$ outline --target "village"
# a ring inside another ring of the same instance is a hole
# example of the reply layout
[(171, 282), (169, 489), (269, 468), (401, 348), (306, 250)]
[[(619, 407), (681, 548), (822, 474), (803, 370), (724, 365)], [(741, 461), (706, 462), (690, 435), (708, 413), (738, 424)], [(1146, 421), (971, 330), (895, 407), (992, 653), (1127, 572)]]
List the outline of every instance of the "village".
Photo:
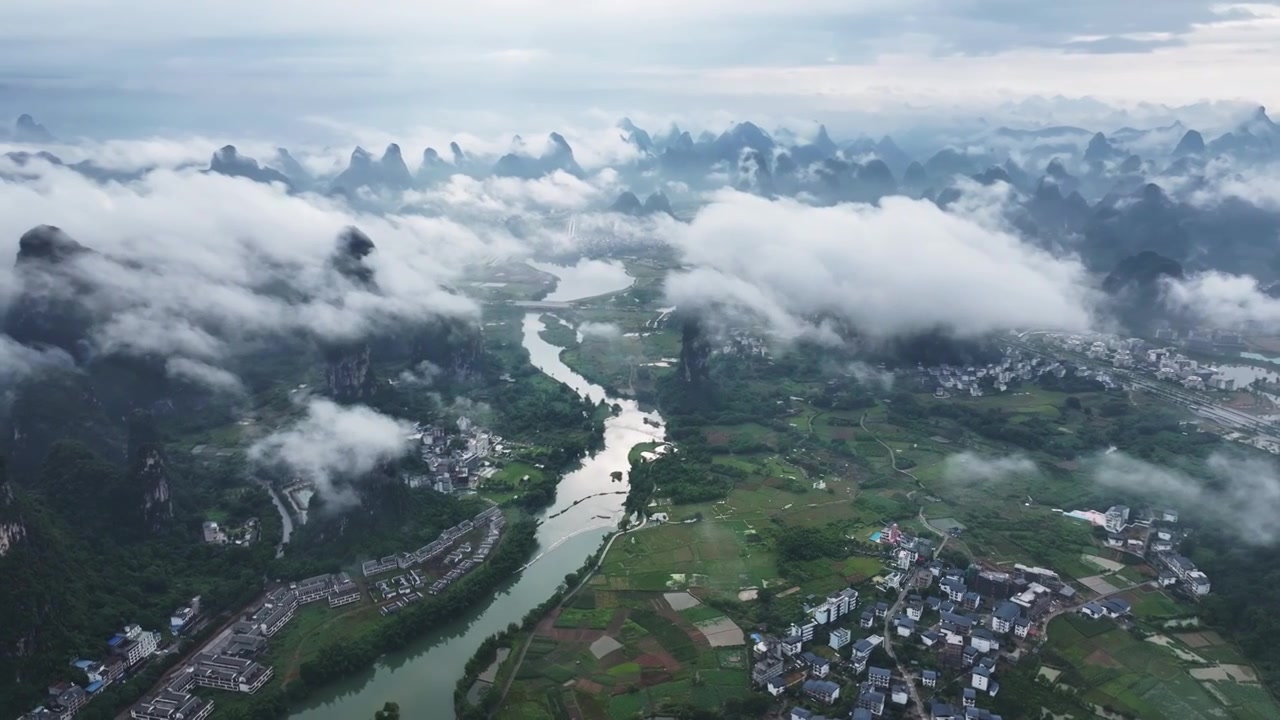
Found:
[[(873, 536), (884, 547), (893, 569), (872, 581), (884, 599), (867, 599), (860, 609), (860, 592), (851, 587), (804, 601), (805, 614), (782, 632), (752, 632), (751, 685), (774, 696), (795, 699), (789, 711), (791, 720), (827, 720), (821, 712), (852, 696), (852, 720), (897, 716), (947, 720), (1001, 720), (987, 706), (1000, 693), (1000, 670), (1036, 652), (1049, 622), (1067, 612), (1127, 625), (1133, 609), (1120, 595), (1146, 583), (1173, 589), (1191, 600), (1209, 593), (1209, 579), (1175, 549), (1182, 536), (1173, 510), (1131, 512), (1126, 506), (1113, 506), (1104, 513), (1080, 510), (1070, 516), (1106, 527), (1108, 547), (1139, 556), (1161, 570), (1158, 579), (1120, 588), (1104, 583), (1074, 587), (1050, 569), (1015, 564), (1009, 569), (975, 564), (963, 569), (939, 560), (934, 542), (904, 533), (895, 523)], [(901, 661), (908, 654), (914, 659), (909, 665)]]
[[(425, 598), (421, 590), (433, 576), (428, 593), (435, 596), (485, 561), (501, 537), (506, 521), (498, 506), (490, 506), (475, 516), (443, 531), (438, 539), (420, 548), (365, 562), (360, 568), (365, 579), (399, 570), (400, 574), (371, 582), (364, 589), (345, 572), (327, 573), (276, 587), (188, 656), (186, 661), (163, 680), (158, 689), (130, 707), (128, 716), (136, 720), (204, 720), (214, 711), (214, 701), (199, 696), (197, 688), (254, 694), (274, 676), (274, 668), (261, 662), (270, 640), (287, 626), (302, 606), (323, 601), (332, 609), (357, 603), (367, 594), (383, 616), (394, 614), (409, 604)], [(199, 597), (174, 611), (170, 620), (170, 639), (132, 624), (108, 640), (108, 654), (100, 661), (76, 660), (71, 664), (84, 679), (84, 686), (68, 680), (48, 688), (48, 699), (18, 720), (68, 720), (104, 688), (137, 674), (150, 658), (178, 651), (177, 641), (202, 619)]]

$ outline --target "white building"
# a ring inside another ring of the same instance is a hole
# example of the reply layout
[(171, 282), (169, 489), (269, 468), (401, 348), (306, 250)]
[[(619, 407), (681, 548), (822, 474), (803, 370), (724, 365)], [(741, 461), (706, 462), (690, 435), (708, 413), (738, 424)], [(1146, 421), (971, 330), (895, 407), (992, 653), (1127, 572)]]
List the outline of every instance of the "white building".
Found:
[(158, 645), (159, 633), (142, 630), (137, 624), (125, 626), (122, 633), (112, 638), (109, 644), (113, 652), (124, 657), (129, 666), (134, 665), (154, 653)]
[(833, 649), (837, 651), (851, 643), (851, 631), (845, 628), (836, 628), (831, 631), (829, 635), (828, 645)]
[(1129, 516), (1129, 507), (1121, 505), (1116, 505), (1108, 509), (1104, 516), (1105, 527), (1108, 532), (1115, 533), (1121, 532), (1127, 523)]
[(989, 689), (991, 680), (991, 672), (985, 666), (979, 666), (974, 668), (971, 674), (971, 686), (978, 690), (986, 691)]

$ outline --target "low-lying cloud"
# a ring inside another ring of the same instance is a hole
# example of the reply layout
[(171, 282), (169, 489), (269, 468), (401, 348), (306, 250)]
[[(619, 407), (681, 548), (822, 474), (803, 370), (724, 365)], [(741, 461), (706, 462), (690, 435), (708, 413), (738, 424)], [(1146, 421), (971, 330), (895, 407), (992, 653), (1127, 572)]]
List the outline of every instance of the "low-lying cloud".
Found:
[(622, 337), (622, 329), (616, 324), (612, 323), (594, 322), (589, 321), (578, 324), (577, 331), (585, 338), (593, 338), (607, 340), (614, 340)]
[(245, 389), (241, 381), (235, 374), (223, 369), (200, 361), (182, 357), (171, 357), (166, 362), (166, 373), (169, 377), (183, 380), (194, 383), (215, 392), (228, 393), (238, 395), (244, 393)]
[(401, 384), (418, 387), (430, 387), (443, 370), (433, 363), (423, 360), (413, 367), (402, 371), (397, 378), (397, 382)]
[[(340, 200), (314, 195), (289, 195), (281, 188), (235, 178), (191, 172), (153, 171), (134, 183), (99, 184), (66, 169), (47, 167), (33, 180), (0, 183), (0, 237), (12, 242), (35, 225), (52, 223), (95, 252), (64, 261), (56, 272), (73, 282), (44, 283), (30, 280), (30, 273), (6, 271), (15, 281), (4, 289), (10, 303), (22, 291), (60, 295), (87, 308), (94, 320), (90, 338), (94, 351), (184, 358), (171, 372), (230, 388), (229, 378), (210, 374), (248, 343), (275, 337), (301, 335), (342, 342), (431, 317), (473, 317), (480, 311), (474, 302), (446, 289), (466, 264), (488, 256), (502, 243), (448, 219), (408, 215), (374, 215), (354, 211)], [(373, 271), (376, 286), (363, 286), (336, 272), (330, 264), (338, 234), (348, 225), (357, 225), (371, 236), (377, 249), (362, 261)], [(205, 365), (197, 374), (194, 362)]]
[(1089, 465), (1090, 474), (1101, 485), (1140, 496), (1156, 505), (1168, 505), (1199, 514), (1238, 536), (1244, 542), (1257, 546), (1271, 545), (1280, 540), (1280, 525), (1275, 521), (1280, 509), (1280, 469), (1271, 459), (1216, 453), (1206, 461), (1206, 475), (1199, 479), (1181, 471), (1148, 463), (1119, 452), (1112, 452), (1094, 459)]
[(1072, 259), (1060, 259), (1020, 241), (1013, 235), (943, 211), (931, 203), (899, 197), (884, 198), (880, 206), (849, 204), (819, 208), (788, 200), (772, 201), (736, 192), (722, 192), (684, 230), (676, 232), (674, 241), (692, 270), (671, 275), (666, 286), (671, 300), (682, 307), (726, 306), (750, 312), (782, 337), (829, 337), (820, 324), (823, 318), (849, 324), (865, 335), (884, 338), (937, 329), (965, 338), (1018, 326), (1083, 330), (1091, 325), (1094, 298), (1083, 265)]
[(0, 385), (8, 384), (40, 369), (53, 368), (69, 369), (75, 365), (70, 355), (56, 348), (35, 348), (23, 345), (0, 333)]
[(291, 426), (277, 431), (253, 444), (248, 457), (257, 462), (282, 464), (298, 476), (313, 482), (330, 507), (341, 507), (358, 501), (358, 497), (347, 482), (368, 474), (380, 465), (404, 456), (412, 447), (414, 426), (409, 422), (382, 414), (366, 406), (342, 406), (323, 399), (310, 399), (307, 405), (305, 415)]
[(1280, 318), (1280, 300), (1265, 293), (1255, 278), (1245, 275), (1234, 275), (1215, 271), (1197, 274), (1182, 280), (1170, 280), (1166, 282), (1165, 302), (1173, 308), (1214, 326), (1223, 327), (1237, 326), (1247, 323), (1275, 324)]
[(865, 362), (855, 361), (846, 365), (845, 370), (862, 384), (870, 388), (881, 391), (888, 391), (892, 389), (896, 378), (893, 373), (873, 366)]
[(969, 484), (980, 484), (1000, 482), (1011, 478), (1039, 474), (1039, 469), (1035, 462), (1026, 456), (1016, 455), (999, 457), (985, 456), (970, 452), (963, 452), (948, 456), (943, 465), (943, 479), (949, 482)]

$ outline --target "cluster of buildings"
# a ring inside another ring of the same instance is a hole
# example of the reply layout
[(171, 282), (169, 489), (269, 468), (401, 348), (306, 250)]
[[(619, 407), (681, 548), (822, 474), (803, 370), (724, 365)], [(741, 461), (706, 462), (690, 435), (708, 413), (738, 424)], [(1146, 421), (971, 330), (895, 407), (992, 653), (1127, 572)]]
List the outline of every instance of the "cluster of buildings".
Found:
[[(446, 564), (454, 565), (445, 575), (430, 586), (429, 592), (434, 595), (444, 591), (448, 586), (484, 562), (498, 541), (505, 523), (505, 517), (496, 512), (480, 522), (488, 522), (486, 533), (478, 548), (473, 551), (468, 542), (445, 558)], [(496, 507), (489, 510), (496, 511)]]
[(48, 687), (46, 701), (21, 717), (20, 720), (67, 720), (73, 717), (104, 688), (121, 681), (155, 652), (159, 645), (160, 633), (147, 631), (136, 625), (128, 625), (121, 632), (114, 635), (107, 641), (108, 653), (103, 659), (94, 661), (77, 659), (71, 665), (84, 675), (85, 683), (83, 687), (71, 681), (62, 681)]
[(492, 471), (487, 460), (491, 455), (503, 453), (502, 438), (478, 426), (465, 416), (457, 420), (458, 435), (452, 435), (444, 425), (420, 426), (415, 430), (415, 438), (421, 441), (419, 454), (427, 469), (426, 474), (407, 475), (405, 482), (411, 487), (431, 487), (440, 492), (450, 493), (459, 488), (471, 487), (477, 479)]
[[(791, 624), (785, 637), (754, 635), (752, 682), (776, 697), (788, 688), (804, 683), (808, 680), (823, 680), (830, 670), (830, 662), (823, 657), (804, 651), (805, 644), (815, 642), (821, 628), (833, 650), (838, 650), (851, 642), (851, 634), (847, 628), (831, 628), (855, 609), (858, 603), (858, 591), (853, 588), (846, 588), (821, 599), (811, 597), (804, 603), (805, 617), (800, 622)], [(838, 696), (838, 686), (833, 699)]]
[(1126, 505), (1114, 505), (1104, 512), (1084, 510), (1062, 512), (1064, 516), (1089, 522), (1108, 531), (1105, 542), (1108, 548), (1145, 558), (1155, 567), (1160, 569), (1159, 584), (1163, 587), (1178, 586), (1190, 596), (1199, 597), (1210, 593), (1211, 585), (1207, 576), (1196, 568), (1191, 560), (1176, 552), (1184, 534), (1178, 527), (1179, 515), (1175, 509), (1143, 510), (1137, 514)]
[[(443, 558), (443, 565), (450, 568), (442, 577), (431, 584), (428, 591), (433, 595), (443, 592), (448, 586), (484, 562), (490, 554), (498, 541), (506, 520), (497, 506), (491, 506), (474, 517), (443, 531), (439, 538), (413, 552), (403, 552), (363, 563), (362, 572), (366, 578), (394, 570), (404, 570)], [(467, 542), (454, 549), (455, 544), (478, 527), (486, 531), (479, 539), (474, 549), (471, 542)], [(390, 610), (383, 608), (384, 614), (398, 610), (412, 600), (421, 599), (420, 592), (415, 598), (399, 598), (395, 601), (396, 607)]]
[(1184, 556), (1173, 553), (1161, 553), (1156, 556), (1157, 561), (1165, 570), (1160, 577), (1160, 584), (1164, 586), (1171, 585), (1180, 581), (1188, 591), (1197, 596), (1203, 596), (1210, 592), (1210, 581), (1204, 573), (1198, 570), (1193, 562)]
[[(1106, 334), (1074, 335), (1049, 334), (1044, 337), (1049, 344), (1117, 368), (1141, 372), (1157, 380), (1177, 384), (1188, 390), (1201, 391), (1212, 389), (1230, 392), (1237, 389), (1235, 379), (1222, 374), (1219, 370), (1184, 355), (1175, 347), (1157, 347), (1137, 338), (1127, 338)], [(1184, 343), (1185, 348), (1194, 352), (1225, 352), (1224, 347), (1212, 339), (1202, 338), (1193, 333)], [(1239, 334), (1228, 333), (1223, 335), (1229, 342), (1226, 347), (1234, 348), (1231, 353), (1241, 348)], [(1157, 340), (1172, 340), (1177, 336), (1168, 330), (1157, 332)]]
[(375, 592), (381, 595), (381, 601), (387, 603), (379, 607), (379, 612), (385, 616), (397, 612), (404, 607), (423, 598), (420, 588), (425, 584), (425, 578), (415, 570), (410, 570), (408, 573), (379, 581), (369, 590), (371, 598), (376, 602), (380, 601)]
[(1181, 335), (1175, 330), (1171, 328), (1157, 330), (1155, 340), (1166, 342), (1181, 342), (1182, 346), (1189, 351), (1208, 354), (1212, 353), (1229, 354), (1241, 352), (1246, 349), (1243, 336), (1237, 332), (1228, 330), (1206, 329), (1198, 328), (1190, 330)]
[[(1015, 565), (1012, 570), (971, 568), (962, 572), (932, 558), (933, 544), (907, 535), (891, 524), (877, 539), (892, 546), (890, 557), (905, 593), (893, 607), (883, 601), (869, 603), (858, 613), (858, 590), (849, 587), (823, 599), (811, 598), (804, 604), (806, 618), (788, 628), (785, 637), (753, 635), (752, 683), (777, 697), (792, 688), (811, 706), (831, 706), (846, 693), (854, 693), (854, 718), (884, 717), (887, 708), (910, 704), (916, 681), (929, 696), (959, 677), (965, 686), (955, 704), (932, 702), (929, 716), (949, 720), (998, 720), (998, 716), (980, 706), (983, 698), (995, 697), (1000, 691), (998, 664), (1002, 656), (1019, 656), (1019, 643), (1035, 635), (1037, 624), (1061, 604), (1073, 601), (1076, 591), (1048, 569)], [(935, 655), (935, 668), (923, 668), (917, 676), (900, 677), (888, 666), (877, 666), (874, 655), (889, 637), (898, 642), (915, 642)], [(793, 719), (826, 720), (823, 716), (802, 706), (791, 710)], [(855, 641), (854, 634), (870, 633)]]
[(294, 618), (299, 606), (326, 600), (332, 608), (360, 600), (360, 590), (345, 572), (308, 578), (271, 591), (260, 603), (193, 655), (188, 663), (167, 678), (159, 691), (147, 696), (130, 708), (130, 717), (136, 720), (202, 720), (213, 712), (213, 701), (198, 697), (192, 690), (202, 688), (251, 694), (261, 689), (273, 676), (273, 668), (258, 661), (267, 648), (269, 638), (274, 637)]
[(1096, 379), (1108, 387), (1118, 387), (1117, 383), (1106, 373), (1098, 373), (1087, 368), (1070, 366), (1064, 363), (1028, 354), (1009, 348), (1000, 361), (980, 366), (961, 366), (943, 365), (928, 367), (918, 366), (917, 370), (926, 386), (933, 385), (935, 398), (947, 398), (957, 394), (980, 398), (987, 392), (1007, 392), (1013, 383), (1033, 380), (1047, 374), (1062, 378), (1069, 374)]
[(202, 539), (205, 544), (247, 546), (253, 544), (259, 538), (260, 526), (257, 518), (249, 518), (243, 525), (232, 528), (227, 528), (214, 521), (206, 521), (202, 523)]

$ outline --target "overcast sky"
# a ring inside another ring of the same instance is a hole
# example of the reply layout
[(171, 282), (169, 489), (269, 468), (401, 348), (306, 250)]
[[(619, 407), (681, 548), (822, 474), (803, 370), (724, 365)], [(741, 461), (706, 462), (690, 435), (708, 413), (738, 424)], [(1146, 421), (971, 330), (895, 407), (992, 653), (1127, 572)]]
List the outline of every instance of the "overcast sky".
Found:
[(978, 106), (1035, 95), (1093, 96), (1109, 101), (1185, 104), (1211, 99), (1280, 104), (1280, 3), (1221, 4), (1202, 0), (1161, 0), (1157, 2), (994, 0), (474, 0), (462, 3), (408, 3), (401, 0), (225, 0), (192, 4), (162, 0), (6, 0), (0, 31), (0, 111), (30, 109), (78, 132), (95, 124), (125, 127), (145, 122), (150, 128), (267, 123), (314, 115), (378, 124), (429, 122), (449, 113), (563, 112), (779, 113), (810, 117), (933, 104)]

